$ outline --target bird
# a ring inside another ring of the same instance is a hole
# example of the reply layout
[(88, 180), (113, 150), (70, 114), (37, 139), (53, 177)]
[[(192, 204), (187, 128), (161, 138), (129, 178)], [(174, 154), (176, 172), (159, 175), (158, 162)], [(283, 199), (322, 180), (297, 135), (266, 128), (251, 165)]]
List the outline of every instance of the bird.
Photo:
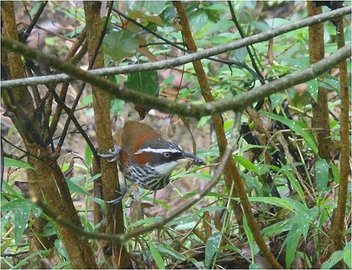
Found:
[(169, 183), (172, 172), (181, 162), (188, 159), (192, 160), (195, 165), (205, 165), (204, 161), (196, 156), (183, 150), (181, 146), (172, 142), (169, 142), (163, 139), (160, 134), (148, 125), (137, 121), (127, 121), (122, 131), (117, 136), (117, 145), (115, 145), (114, 150), (110, 150), (108, 154), (99, 154), (101, 157), (108, 158), (110, 162), (117, 160), (119, 168), (123, 176), (131, 182), (144, 189), (155, 191), (162, 189)]

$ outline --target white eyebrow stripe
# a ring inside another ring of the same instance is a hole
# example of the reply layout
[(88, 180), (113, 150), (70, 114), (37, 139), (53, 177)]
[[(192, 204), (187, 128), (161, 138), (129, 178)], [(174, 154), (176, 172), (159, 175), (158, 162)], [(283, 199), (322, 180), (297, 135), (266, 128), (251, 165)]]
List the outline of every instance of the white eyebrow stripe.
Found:
[(147, 147), (148, 148), (144, 148), (140, 149), (133, 154), (136, 155), (147, 152), (158, 153), (163, 154), (161, 153), (168, 152), (175, 153), (179, 153), (183, 150), (179, 149), (169, 149), (171, 148), (163, 149), (158, 149)]

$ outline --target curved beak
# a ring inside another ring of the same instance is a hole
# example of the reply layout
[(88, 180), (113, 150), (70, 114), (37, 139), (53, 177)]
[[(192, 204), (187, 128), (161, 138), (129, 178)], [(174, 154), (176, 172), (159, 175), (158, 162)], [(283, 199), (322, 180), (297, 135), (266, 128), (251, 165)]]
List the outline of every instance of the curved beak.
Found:
[(206, 165), (204, 161), (201, 159), (190, 153), (184, 152), (184, 157), (187, 158), (192, 159), (195, 164), (198, 165)]

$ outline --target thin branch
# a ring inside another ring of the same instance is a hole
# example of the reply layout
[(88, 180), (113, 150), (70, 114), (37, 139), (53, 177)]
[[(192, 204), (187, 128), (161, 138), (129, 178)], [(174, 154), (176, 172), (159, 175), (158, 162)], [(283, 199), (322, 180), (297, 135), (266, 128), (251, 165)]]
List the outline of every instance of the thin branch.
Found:
[[(177, 43), (172, 42), (141, 24), (139, 23), (135, 20), (129, 17), (118, 10), (114, 8), (113, 11), (114, 11), (129, 21), (143, 29), (145, 31), (153, 35), (162, 40), (168, 44), (184, 52), (190, 53), (190, 51), (186, 49), (181, 46), (177, 45)], [(231, 60), (222, 59), (211, 57), (205, 57), (208, 59), (217, 62), (229, 65), (230, 67), (234, 65), (240, 68), (243, 68), (250, 72), (254, 79), (253, 80), (253, 86), (255, 82), (255, 79), (259, 78), (260, 81), (262, 79), (258, 77), (256, 72), (247, 66), (247, 65), (237, 61)]]
[[(177, 1), (173, 1), (173, 4), (177, 11), (181, 27), (184, 40), (188, 48), (192, 52), (197, 52), (197, 47), (193, 37), (186, 11), (182, 3)], [(201, 93), (206, 103), (209, 103), (215, 101), (215, 99), (212, 93), (212, 90), (209, 84), (206, 73), (200, 60), (197, 60), (192, 63), (196, 74), (197, 80), (201, 90)], [(221, 114), (217, 114), (212, 116), (212, 121), (217, 139), (217, 143), (220, 155), (221, 159), (223, 155), (228, 143), (224, 129), (224, 122), (223, 118)], [(227, 189), (231, 192), (234, 192), (234, 195), (237, 196), (236, 187), (233, 186), (234, 178), (238, 177), (239, 179), (239, 174), (233, 159), (229, 159), (225, 167), (224, 172), (224, 178)], [(242, 211), (239, 203), (234, 201), (232, 204), (237, 222), (241, 226), (243, 223), (242, 215)]]
[[(99, 158), (96, 150), (93, 144), (88, 135), (83, 129), (76, 117), (74, 116), (74, 112), (73, 108), (71, 108), (67, 107), (65, 103), (61, 100), (60, 96), (56, 93), (54, 89), (51, 89), (49, 86), (49, 90), (58, 104), (65, 111), (76, 127), (79, 132), (85, 140), (90, 148), (94, 157), (94, 158), (98, 159)], [(61, 150), (63, 143), (59, 143), (63, 136), (61, 135), (55, 151), (56, 156), (58, 156)], [(66, 131), (65, 129), (65, 136), (67, 135), (68, 131), (68, 126)]]
[(21, 159), (26, 156), (31, 156), (39, 160), (43, 161), (42, 157), (36, 156), (25, 150), (15, 145), (15, 144), (8, 140), (3, 136), (1, 138), (1, 144), (2, 146), (2, 141), (4, 141), (10, 145), (14, 148), (24, 153), (24, 155), (19, 159)]
[(29, 26), (28, 26), (24, 32), (19, 34), (19, 39), (23, 42), (25, 42), (36, 25), (36, 24), (45, 8), (48, 2), (49, 1), (46, 1), (41, 3), (35, 15), (31, 21)]
[[(84, 47), (83, 43), (86, 39), (86, 30), (84, 29), (78, 36), (76, 41), (70, 49), (65, 58), (65, 60), (70, 61), (74, 64), (74, 59), (75, 55), (79, 55), (79, 51), (77, 54), (77, 52), (81, 46)], [(56, 130), (61, 116), (62, 111), (62, 107), (59, 103), (54, 114), (53, 114), (50, 126), (50, 137), (52, 138)], [(69, 84), (68, 82), (64, 82), (62, 86), (60, 92), (60, 98), (64, 103), (66, 98), (68, 90)]]
[[(319, 23), (341, 16), (346, 15), (351, 13), (351, 7), (345, 7), (323, 14), (314, 16), (262, 33), (258, 34), (236, 41), (226, 44), (203, 50), (199, 52), (186, 55), (171, 59), (150, 63), (113, 67), (90, 71), (90, 73), (98, 75), (110, 75), (121, 74), (139, 71), (152, 70), (160, 70), (181, 65), (222, 53), (227, 51), (236, 49), (271, 39), (277, 36), (288, 32)], [(49, 82), (59, 82), (75, 80), (75, 77), (71, 75), (61, 74), (53, 75), (2, 81), (2, 88), (12, 88), (16, 86), (26, 86), (36, 84), (45, 84)]]
[(0, 190), (2, 193), (2, 187), (4, 171), (4, 155), (3, 144), (2, 140), (3, 138), (1, 135), (0, 144)]
[[(350, 139), (349, 135), (350, 131), (350, 120), (349, 116), (350, 106), (350, 97), (348, 79), (347, 62), (342, 60), (339, 67), (340, 77), (340, 89), (341, 103), (340, 126), (341, 147), (340, 150), (340, 180), (338, 190), (337, 208), (335, 209), (332, 226), (333, 251), (339, 250), (343, 249), (344, 236), (347, 231), (347, 226), (345, 224), (346, 209), (348, 204), (348, 195), (349, 189), (348, 187), (351, 170), (349, 162), (351, 150), (350, 149)], [(336, 29), (337, 35), (337, 42), (338, 48), (344, 47), (345, 43), (343, 23), (343, 18), (341, 17), (337, 19), (337, 25)]]
[[(230, 11), (232, 19), (242, 39), (245, 38), (245, 35), (243, 30), (237, 19), (233, 6), (231, 1), (227, 1)], [(261, 83), (261, 84), (265, 84), (265, 80), (260, 71), (257, 65), (253, 55), (251, 51), (249, 46), (246, 46), (246, 49), (249, 56), (251, 60), (253, 68), (254, 68)], [(253, 45), (252, 48), (254, 51)]]
[(203, 116), (216, 114), (231, 110), (236, 112), (241, 111), (246, 107), (259, 100), (293, 86), (313, 79), (330, 69), (341, 61), (351, 56), (351, 44), (347, 45), (324, 59), (313, 64), (306, 69), (294, 72), (272, 82), (255, 88), (248, 92), (239, 94), (231, 99), (212, 102), (205, 104), (201, 104), (179, 103), (160, 98), (156, 98), (142, 93), (126, 89), (121, 89), (116, 85), (110, 81), (104, 78), (100, 78), (84, 70), (80, 69), (69, 63), (63, 61), (57, 58), (43, 53), (6, 37), (2, 37), (2, 45), (5, 50), (16, 52), (26, 57), (34, 59), (39, 62), (44, 62), (48, 65), (71, 74), (71, 76), (89, 83), (109, 93), (113, 96), (132, 103), (146, 107), (151, 107), (159, 110), (163, 112), (172, 113), (184, 116), (194, 117), (198, 118)]
[[(76, 97), (71, 108), (71, 110), (67, 111), (68, 115), (69, 116), (66, 121), (63, 129), (61, 137), (58, 144), (58, 149), (61, 149), (65, 139), (71, 120), (73, 120), (75, 110), (78, 105), (80, 99), (86, 84), (87, 83), (83, 80), (80, 86)], [(107, 16), (102, 29), (99, 40), (95, 47), (93, 56), (90, 59), (89, 65), (88, 66), (88, 70), (92, 69), (94, 65), (97, 56), (102, 44), (105, 35), (109, 20), (111, 12), (112, 7), (112, 3), (108, 8)], [(90, 147), (99, 166), (100, 166), (100, 160), (97, 155), (96, 151), (92, 144), (89, 144)]]
[[(273, 268), (282, 268), (282, 267), (266, 244), (264, 239), (260, 232), (260, 228), (252, 213), (251, 206), (249, 202), (243, 181), (237, 168), (234, 159), (229, 159), (224, 169), (224, 176), (226, 185), (233, 195), (240, 198), (240, 202), (244, 213), (246, 217), (254, 239), (258, 246), (258, 247), (265, 258)], [(192, 52), (196, 52), (197, 48), (191, 31), (187, 15), (182, 3), (178, 1), (172, 1), (178, 13), (180, 19), (180, 23), (185, 41), (188, 47)], [(207, 102), (214, 100), (201, 61), (194, 61), (193, 65), (196, 72), (202, 95)], [(223, 121), (222, 116), (219, 114), (212, 117), (214, 124), (221, 158), (223, 155), (224, 145), (226, 148), (227, 140), (224, 131)], [(232, 201), (236, 218), (239, 224), (242, 225), (242, 213), (240, 205), (236, 201)]]

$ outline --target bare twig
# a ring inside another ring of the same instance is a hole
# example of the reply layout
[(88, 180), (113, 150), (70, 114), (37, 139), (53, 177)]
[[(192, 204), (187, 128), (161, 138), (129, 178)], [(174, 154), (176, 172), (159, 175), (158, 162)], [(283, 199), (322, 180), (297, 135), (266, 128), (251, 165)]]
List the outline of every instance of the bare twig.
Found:
[[(174, 42), (172, 42), (141, 24), (139, 23), (135, 20), (124, 14), (120, 11), (114, 8), (113, 11), (114, 11), (129, 21), (138, 26), (145, 31), (153, 35), (162, 40), (168, 44), (184, 52), (190, 53), (190, 51), (186, 49)], [(205, 57), (209, 60), (225, 64), (231, 66), (236, 66), (240, 68), (243, 68), (250, 72), (253, 77), (253, 82), (257, 77), (261, 80), (255, 72), (245, 64), (237, 61), (224, 59), (221, 59), (213, 57)]]
[(39, 62), (44, 62), (53, 67), (71, 74), (72, 76), (94, 85), (116, 97), (133, 103), (138, 105), (152, 107), (164, 112), (199, 118), (200, 116), (212, 115), (230, 110), (237, 112), (241, 111), (249, 105), (272, 94), (276, 93), (293, 86), (313, 79), (330, 69), (341, 61), (351, 56), (351, 44), (347, 45), (326, 58), (315, 63), (303, 70), (297, 71), (264, 85), (258, 87), (246, 93), (239, 94), (231, 99), (212, 102), (205, 104), (182, 104), (164, 99), (157, 98), (131, 90), (121, 89), (116, 85), (110, 81), (104, 78), (100, 78), (59, 59), (28, 47), (19, 42), (3, 37), (2, 40), (2, 45), (5, 50), (16, 52), (21, 54), (26, 57), (35, 59)]
[[(80, 47), (84, 48), (84, 44), (83, 43), (86, 39), (86, 30), (84, 29), (78, 36), (76, 41), (73, 45), (70, 50), (67, 54), (65, 58), (67, 61), (71, 61), (73, 64), (75, 55), (80, 55), (77, 52)], [(52, 138), (56, 130), (57, 126), (59, 122), (62, 111), (62, 107), (59, 103), (54, 114), (53, 113), (52, 120), (50, 126), (50, 137)], [(60, 92), (60, 98), (64, 103), (66, 98), (69, 85), (69, 84), (70, 83), (66, 82), (62, 85)]]
[(41, 3), (35, 15), (31, 21), (29, 26), (26, 29), (23, 34), (24, 35), (20, 35), (19, 38), (22, 42), (25, 42), (36, 25), (36, 24), (45, 8), (48, 2), (49, 1), (46, 1)]
[[(233, 6), (231, 1), (227, 1), (230, 11), (232, 19), (241, 37), (241, 38), (245, 38), (245, 35), (243, 30), (237, 19)], [(265, 80), (260, 71), (257, 65), (253, 55), (251, 51), (249, 46), (246, 46), (246, 49), (251, 60), (253, 68), (254, 68), (261, 83), (261, 84), (265, 84)], [(252, 49), (254, 50), (253, 46)]]
[[(71, 120), (74, 116), (74, 113), (78, 104), (86, 83), (85, 81), (82, 81), (76, 97), (70, 110), (68, 111), (66, 110), (69, 116), (66, 121), (62, 133), (61, 137), (58, 144), (58, 148), (59, 150), (62, 146), (66, 136)], [(110, 5), (108, 10), (107, 17), (104, 23), (104, 25), (100, 34), (99, 42), (96, 45), (93, 56), (90, 59), (88, 67), (88, 70), (92, 68), (94, 65), (97, 56), (103, 41), (105, 35), (111, 12), (112, 5)], [(94, 147), (90, 144), (89, 145), (97, 161), (98, 165), (100, 165), (100, 160), (98, 157)]]
[[(311, 25), (327, 21), (334, 18), (352, 13), (351, 12), (351, 7), (345, 7), (323, 14), (314, 16), (280, 27), (236, 41), (226, 44), (203, 50), (199, 52), (186, 55), (171, 59), (149, 63), (133, 65), (113, 67), (109, 68), (99, 69), (89, 72), (98, 75), (108, 75), (121, 74), (139, 71), (164, 69), (181, 65), (225, 52), (268, 40), (279, 35)], [(62, 74), (58, 74), (56, 75), (50, 75), (46, 76), (20, 79), (4, 81), (2, 81), (2, 88), (12, 88), (16, 86), (26, 86), (36, 84), (44, 84), (50, 82), (56, 82), (71, 81), (76, 78), (70, 74), (71, 75)]]
[[(253, 215), (250, 204), (248, 199), (243, 181), (240, 176), (239, 172), (233, 159), (229, 159), (224, 169), (224, 175), (226, 186), (235, 196), (240, 198), (241, 207), (237, 202), (233, 201), (233, 206), (237, 221), (242, 226), (242, 208), (254, 238), (261, 252), (273, 268), (282, 268), (266, 244), (261, 234), (259, 226)], [(180, 23), (182, 27), (182, 31), (187, 45), (192, 52), (196, 52), (197, 48), (190, 29), (187, 15), (182, 3), (177, 1), (172, 1), (177, 11), (180, 18)], [(214, 99), (204, 70), (200, 60), (192, 62), (196, 72), (202, 95), (207, 102), (213, 101)], [(225, 146), (227, 149), (227, 140), (224, 131), (223, 120), (221, 114), (217, 114), (212, 117), (214, 124), (221, 158), (224, 154), (223, 150)]]
[[(331, 251), (342, 250), (343, 246), (344, 234), (347, 229), (345, 225), (345, 217), (346, 207), (348, 203), (347, 199), (348, 193), (348, 181), (351, 171), (349, 162), (350, 154), (350, 137), (349, 139), (350, 121), (349, 115), (350, 107), (350, 99), (348, 81), (347, 64), (345, 60), (340, 63), (339, 69), (340, 71), (340, 86), (341, 104), (340, 127), (341, 144), (340, 157), (340, 180), (338, 188), (338, 194), (337, 207), (334, 213), (335, 213), (332, 224), (332, 231), (333, 247)], [(339, 49), (345, 45), (344, 37), (343, 18), (341, 17), (337, 19), (337, 25), (336, 29), (337, 35), (337, 43)]]

